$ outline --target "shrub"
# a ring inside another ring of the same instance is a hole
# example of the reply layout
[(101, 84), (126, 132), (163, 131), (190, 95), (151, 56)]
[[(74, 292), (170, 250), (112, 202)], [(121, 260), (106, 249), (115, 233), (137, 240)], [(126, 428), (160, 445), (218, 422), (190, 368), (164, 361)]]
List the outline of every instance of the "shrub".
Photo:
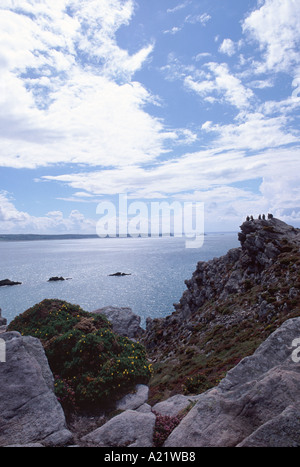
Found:
[(205, 391), (211, 387), (212, 385), (208, 378), (203, 374), (198, 374), (193, 376), (187, 377), (185, 381), (183, 386), (183, 390), (185, 394), (198, 394)]
[(56, 394), (65, 410), (70, 411), (77, 409), (92, 409), (105, 406), (133, 389), (136, 384), (148, 382), (151, 373), (144, 347), (140, 344), (113, 333), (111, 324), (104, 316), (87, 312), (79, 307), (60, 300), (45, 300), (15, 318), (9, 325), (9, 330), (17, 330), (23, 335), (30, 335), (40, 338), (45, 350), (51, 370), (55, 376), (55, 388)]
[(183, 417), (175, 416), (165, 416), (154, 412), (156, 416), (155, 429), (154, 427), (153, 443), (154, 447), (161, 447), (164, 443), (170, 434), (178, 425)]

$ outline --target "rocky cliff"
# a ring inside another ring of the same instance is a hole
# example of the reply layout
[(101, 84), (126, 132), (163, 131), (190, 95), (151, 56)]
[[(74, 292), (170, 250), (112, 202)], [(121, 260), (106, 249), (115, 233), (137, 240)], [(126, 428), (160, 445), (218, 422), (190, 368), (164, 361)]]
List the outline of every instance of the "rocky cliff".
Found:
[(173, 313), (164, 319), (147, 320), (147, 331), (143, 341), (154, 364), (154, 375), (152, 379), (150, 396), (154, 402), (176, 393), (193, 394), (200, 393), (212, 387), (234, 366), (244, 357), (252, 354), (263, 341), (287, 319), (300, 315), (300, 230), (293, 227), (275, 218), (265, 220), (250, 220), (243, 223), (239, 235), (240, 247), (229, 251), (226, 255), (207, 262), (199, 262), (191, 278), (185, 281), (187, 287)]

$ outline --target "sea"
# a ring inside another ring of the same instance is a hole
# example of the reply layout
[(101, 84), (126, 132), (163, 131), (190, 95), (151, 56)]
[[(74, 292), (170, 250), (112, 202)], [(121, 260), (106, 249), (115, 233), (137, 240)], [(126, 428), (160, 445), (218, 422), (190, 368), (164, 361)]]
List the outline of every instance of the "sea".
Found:
[[(132, 311), (141, 317), (141, 326), (145, 328), (147, 317), (160, 318), (171, 314), (174, 310), (173, 304), (179, 301), (186, 287), (184, 281), (192, 276), (198, 261), (206, 261), (226, 254), (229, 249), (240, 246), (236, 233), (225, 233), (206, 233), (202, 248), (186, 248), (185, 239), (176, 237), (108, 238), (96, 238), (0, 242), (0, 280), (5, 279), (21, 282), (21, 285), (0, 287), (0, 306), (3, 315), (9, 324), (13, 318), (44, 299), (60, 299), (78, 305), (83, 309), (90, 312), (106, 306), (130, 307)], [(49, 278), (54, 276), (61, 276), (68, 280), (48, 283)], [(129, 274), (124, 276), (109, 276), (118, 272)]]

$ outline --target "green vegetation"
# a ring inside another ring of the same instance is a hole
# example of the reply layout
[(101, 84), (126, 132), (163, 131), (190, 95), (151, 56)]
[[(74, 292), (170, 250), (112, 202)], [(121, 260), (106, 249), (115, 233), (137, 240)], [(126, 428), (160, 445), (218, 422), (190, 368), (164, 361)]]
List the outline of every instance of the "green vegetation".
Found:
[(23, 335), (30, 335), (39, 338), (43, 345), (52, 371), (55, 377), (55, 388), (56, 394), (66, 411), (84, 410), (107, 407), (113, 402), (124, 394), (132, 390), (137, 383), (148, 383), (151, 372), (151, 367), (148, 363), (144, 346), (114, 333), (108, 320), (102, 315), (94, 314), (84, 311), (78, 306), (59, 300), (44, 300), (15, 318), (7, 329), (19, 331)]

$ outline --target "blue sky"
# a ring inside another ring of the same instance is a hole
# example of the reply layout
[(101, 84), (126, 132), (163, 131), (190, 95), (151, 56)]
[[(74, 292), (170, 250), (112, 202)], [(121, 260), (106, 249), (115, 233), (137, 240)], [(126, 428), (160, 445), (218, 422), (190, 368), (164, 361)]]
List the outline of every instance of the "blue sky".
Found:
[(99, 202), (116, 199), (119, 194), (126, 193), (129, 200), (150, 203), (156, 201), (203, 202), (205, 206), (205, 226), (207, 231), (236, 230), (247, 215), (271, 212), (277, 217), (295, 226), (300, 226), (300, 168), (299, 135), (300, 81), (300, 4), (297, 0), (2, 0), (0, 8), (0, 172), (0, 233), (95, 233), (97, 218), (96, 208)]

